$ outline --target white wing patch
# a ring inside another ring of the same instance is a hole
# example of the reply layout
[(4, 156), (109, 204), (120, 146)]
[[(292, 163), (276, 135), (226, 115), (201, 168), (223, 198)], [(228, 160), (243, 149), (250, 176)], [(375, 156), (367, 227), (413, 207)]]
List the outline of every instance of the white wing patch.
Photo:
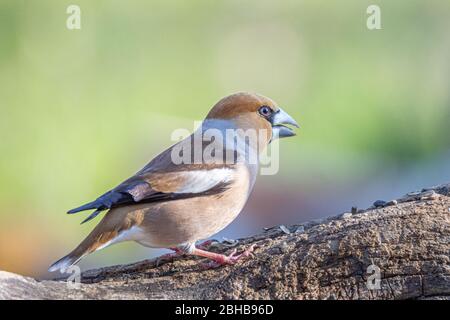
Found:
[(204, 170), (199, 170), (187, 172), (183, 172), (182, 175), (186, 176), (186, 183), (175, 191), (175, 193), (200, 193), (208, 190), (220, 183), (227, 182), (231, 180), (233, 176), (233, 170), (229, 168), (222, 168), (218, 169)]

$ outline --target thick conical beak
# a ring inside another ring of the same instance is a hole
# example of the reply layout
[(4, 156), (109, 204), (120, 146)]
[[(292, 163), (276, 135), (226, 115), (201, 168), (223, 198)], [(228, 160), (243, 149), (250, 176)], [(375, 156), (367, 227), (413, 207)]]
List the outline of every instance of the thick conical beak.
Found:
[(295, 132), (291, 128), (285, 125), (290, 125), (298, 128), (300, 127), (296, 121), (288, 114), (283, 110), (279, 107), (278, 111), (273, 114), (271, 122), (272, 124), (272, 128), (273, 134), (272, 139), (287, 137), (295, 136)]

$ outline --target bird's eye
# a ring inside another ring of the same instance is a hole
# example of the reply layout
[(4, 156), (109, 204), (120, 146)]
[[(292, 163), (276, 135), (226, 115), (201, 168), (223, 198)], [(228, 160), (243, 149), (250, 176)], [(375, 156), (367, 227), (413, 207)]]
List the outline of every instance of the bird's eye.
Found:
[(272, 109), (270, 107), (266, 106), (263, 106), (259, 108), (259, 112), (262, 116), (267, 117), (272, 113)]

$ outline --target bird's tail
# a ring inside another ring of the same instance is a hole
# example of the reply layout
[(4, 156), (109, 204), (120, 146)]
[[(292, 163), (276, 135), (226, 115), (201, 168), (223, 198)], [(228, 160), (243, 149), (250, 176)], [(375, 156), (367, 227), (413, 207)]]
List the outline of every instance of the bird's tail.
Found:
[(107, 246), (112, 243), (117, 236), (120, 231), (112, 222), (108, 214), (103, 219), (92, 231), (74, 250), (64, 257), (54, 263), (50, 266), (48, 270), (52, 272), (59, 270), (64, 274), (71, 266), (75, 264), (87, 255), (95, 251), (103, 248)]
[(49, 267), (48, 271), (50, 272), (54, 272), (59, 270), (62, 273), (66, 273), (66, 272), (70, 267), (74, 265), (83, 258), (83, 255), (77, 255), (73, 253), (75, 252), (71, 252), (71, 253), (65, 256), (54, 263)]

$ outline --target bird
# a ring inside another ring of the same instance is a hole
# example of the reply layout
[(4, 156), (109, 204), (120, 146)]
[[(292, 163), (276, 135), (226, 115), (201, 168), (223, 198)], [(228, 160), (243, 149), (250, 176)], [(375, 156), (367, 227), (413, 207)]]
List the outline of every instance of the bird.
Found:
[(188, 254), (207, 258), (215, 265), (234, 264), (239, 260), (252, 254), (253, 247), (238, 255), (234, 250), (230, 255), (219, 254), (205, 250), (196, 242), (209, 238), (233, 222), (245, 205), (254, 186), (258, 171), (260, 154), (274, 139), (295, 136), (294, 127), (299, 128), (298, 123), (271, 99), (257, 93), (239, 92), (224, 97), (213, 106), (197, 130), (159, 154), (134, 175), (93, 201), (66, 212), (72, 214), (88, 210), (95, 210), (83, 222), (87, 222), (101, 213), (106, 212), (100, 221), (82, 242), (72, 251), (49, 267), (50, 272), (59, 271), (63, 273), (89, 254), (114, 244), (126, 241), (134, 241), (149, 248), (165, 248), (173, 250), (175, 254)]

